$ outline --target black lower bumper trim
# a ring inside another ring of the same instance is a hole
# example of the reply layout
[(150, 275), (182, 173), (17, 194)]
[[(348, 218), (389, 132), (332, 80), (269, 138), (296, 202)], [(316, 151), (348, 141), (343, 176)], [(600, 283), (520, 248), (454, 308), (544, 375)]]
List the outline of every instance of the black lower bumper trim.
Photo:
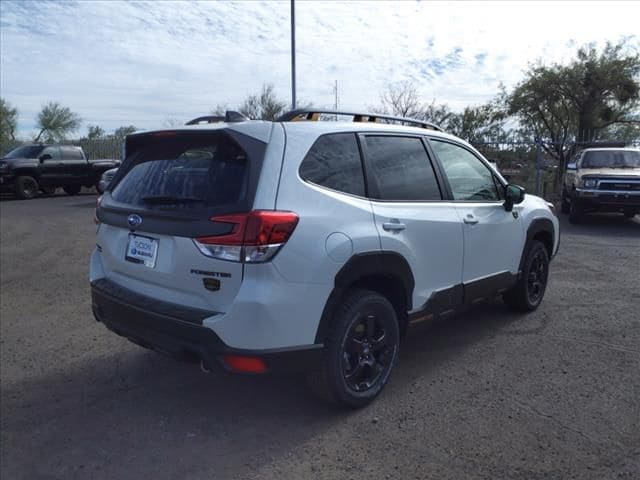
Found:
[[(162, 313), (148, 308), (150, 299), (122, 287), (105, 289), (105, 281), (101, 280), (92, 283), (92, 307), (95, 318), (112, 331), (139, 345), (171, 355), (177, 358), (188, 360), (202, 360), (211, 368), (218, 364), (224, 365), (221, 360), (224, 355), (259, 356), (266, 364), (269, 372), (291, 372), (308, 370), (317, 366), (321, 358), (323, 345), (318, 344), (301, 347), (279, 349), (257, 350), (237, 349), (226, 345), (214, 331), (194, 322), (192, 317), (189, 321), (171, 316), (176, 310)], [(113, 295), (116, 291), (124, 297)]]

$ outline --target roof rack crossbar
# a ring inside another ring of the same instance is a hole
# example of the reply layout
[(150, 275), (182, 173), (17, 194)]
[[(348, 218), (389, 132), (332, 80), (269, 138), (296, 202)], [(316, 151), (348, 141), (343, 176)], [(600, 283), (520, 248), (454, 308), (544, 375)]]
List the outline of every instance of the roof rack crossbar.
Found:
[(247, 118), (240, 113), (235, 111), (226, 111), (225, 116), (217, 115), (211, 115), (198, 117), (189, 121), (184, 125), (195, 125), (203, 123), (207, 123), (232, 122), (240, 122), (248, 120)]
[(384, 120), (402, 123), (443, 132), (444, 130), (437, 125), (430, 122), (411, 118), (399, 117), (390, 115), (374, 113), (351, 112), (316, 109), (298, 109), (287, 112), (275, 120), (279, 122), (284, 122), (300, 120), (319, 120), (321, 115), (340, 115), (353, 117), (353, 122), (371, 122), (375, 123), (380, 120)]

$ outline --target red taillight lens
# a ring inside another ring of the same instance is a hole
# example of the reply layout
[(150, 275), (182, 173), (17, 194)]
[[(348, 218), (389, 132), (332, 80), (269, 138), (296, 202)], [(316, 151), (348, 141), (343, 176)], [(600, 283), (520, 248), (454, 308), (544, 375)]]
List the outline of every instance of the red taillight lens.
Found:
[(230, 370), (237, 372), (258, 374), (267, 372), (265, 361), (258, 357), (249, 357), (233, 355), (226, 355), (222, 357), (225, 364)]
[(194, 240), (200, 251), (205, 255), (226, 260), (230, 260), (250, 262), (264, 262), (272, 258), (281, 246), (288, 241), (298, 222), (298, 216), (292, 212), (258, 210), (246, 213), (223, 215), (212, 217), (211, 221), (222, 223), (234, 224), (231, 233), (216, 236), (202, 237)]

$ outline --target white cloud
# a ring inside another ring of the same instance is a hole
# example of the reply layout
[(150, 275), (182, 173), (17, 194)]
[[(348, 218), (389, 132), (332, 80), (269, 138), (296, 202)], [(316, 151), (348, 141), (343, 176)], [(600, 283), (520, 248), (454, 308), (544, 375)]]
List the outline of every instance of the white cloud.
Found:
[[(266, 83), (273, 83), (279, 96), (290, 97), (289, 2), (63, 2), (4, 1), (0, 2), (0, 94), (19, 109), (21, 134), (31, 133), (38, 109), (49, 100), (58, 101), (78, 112), (86, 122), (112, 129), (128, 123), (143, 127), (158, 127), (168, 118), (188, 119), (206, 113), (217, 103), (236, 104)], [(298, 98), (323, 107), (333, 104), (332, 86), (338, 80), (341, 107), (359, 110), (378, 103), (379, 93), (387, 82), (409, 79), (416, 81), (425, 100), (446, 103), (455, 108), (481, 103), (496, 94), (500, 81), (508, 86), (517, 83), (528, 63), (543, 57), (547, 62), (568, 60), (579, 45), (589, 42), (618, 41), (622, 36), (637, 34), (640, 4), (628, 2), (570, 3), (363, 2), (296, 2)]]

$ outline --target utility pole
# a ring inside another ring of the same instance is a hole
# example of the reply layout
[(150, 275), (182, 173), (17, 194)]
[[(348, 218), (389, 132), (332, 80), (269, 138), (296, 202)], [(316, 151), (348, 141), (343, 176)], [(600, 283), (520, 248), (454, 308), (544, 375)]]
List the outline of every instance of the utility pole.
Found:
[(292, 95), (292, 110), (296, 110), (296, 73), (295, 50), (295, 6), (294, 4), (295, 0), (291, 0), (291, 73)]
[[(339, 81), (335, 80), (334, 89), (334, 111), (338, 112), (338, 82)], [(337, 113), (335, 116), (335, 119), (337, 122), (338, 118)]]

